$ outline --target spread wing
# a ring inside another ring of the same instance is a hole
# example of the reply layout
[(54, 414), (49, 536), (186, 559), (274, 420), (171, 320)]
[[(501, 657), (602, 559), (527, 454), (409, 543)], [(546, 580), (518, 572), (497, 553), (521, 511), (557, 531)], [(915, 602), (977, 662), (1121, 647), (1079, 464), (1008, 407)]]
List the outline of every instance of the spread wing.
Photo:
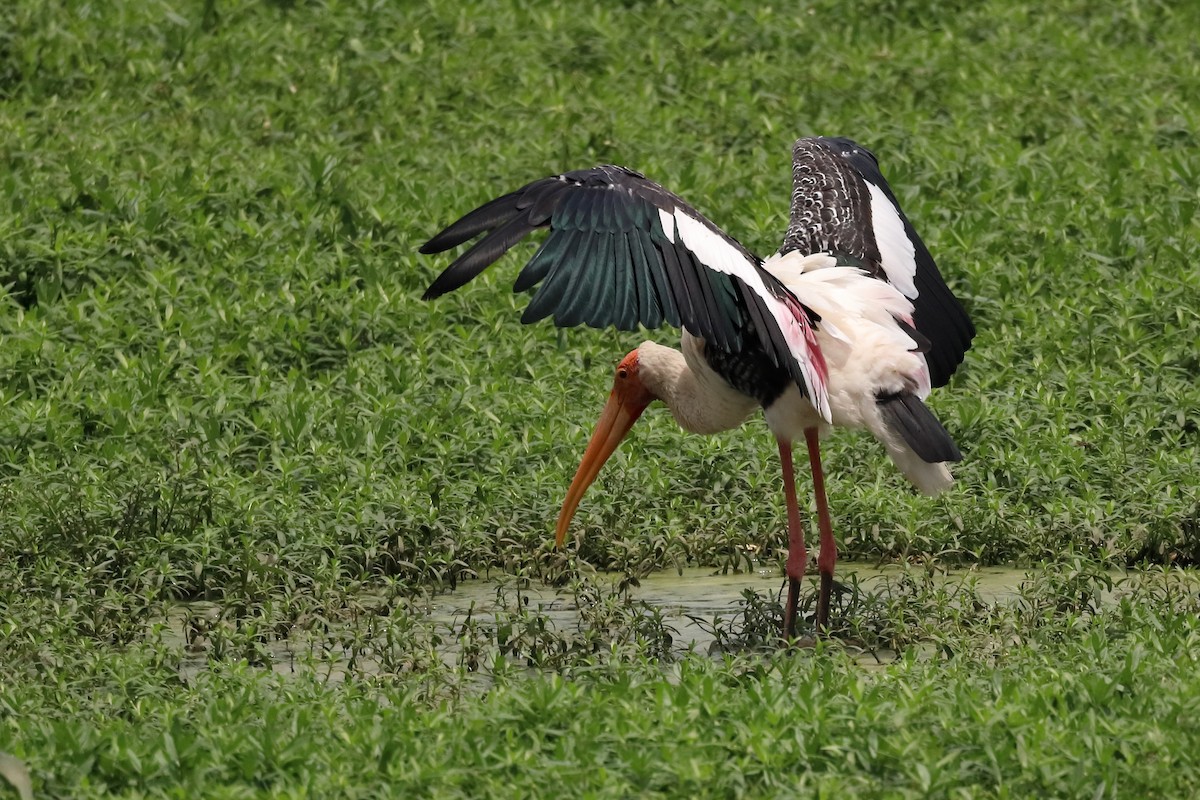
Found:
[(793, 149), (793, 186), (791, 221), (780, 253), (801, 249), (805, 254), (827, 252), (848, 257), (873, 275), (892, 284), (914, 303), (913, 325), (931, 344), (925, 354), (934, 387), (944, 385), (963, 359), (976, 332), (964, 308), (947, 287), (929, 251), (901, 209), (896, 198), (882, 174), (874, 154), (849, 139), (818, 137), (797, 140)]
[(516, 278), (515, 292), (539, 286), (521, 319), (527, 324), (552, 315), (557, 326), (614, 326), (623, 330), (672, 324), (728, 352), (738, 353), (751, 342), (757, 342), (776, 366), (786, 371), (824, 417), (829, 418), (825, 365), (812, 329), (819, 319), (761, 265), (760, 260), (676, 195), (628, 168), (606, 165), (544, 178), (487, 203), (450, 225), (419, 248), (425, 254), (442, 252), (485, 234), (434, 281), (423, 297), (428, 300), (465, 285), (535, 229), (549, 227), (549, 236)]

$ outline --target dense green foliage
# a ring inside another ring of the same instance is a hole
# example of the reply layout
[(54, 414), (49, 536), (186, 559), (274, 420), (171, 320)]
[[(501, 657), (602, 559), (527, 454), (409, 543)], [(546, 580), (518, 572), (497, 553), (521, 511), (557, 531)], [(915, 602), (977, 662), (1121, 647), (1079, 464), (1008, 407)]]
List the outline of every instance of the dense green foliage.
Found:
[[(553, 171), (615, 161), (641, 170), (678, 192), (755, 251), (772, 252), (786, 226), (790, 141), (802, 134), (846, 134), (875, 149), (893, 186), (981, 331), (961, 372), (931, 402), (966, 454), (955, 490), (935, 500), (914, 495), (866, 437), (840, 434), (827, 445), (834, 524), (849, 557), (1031, 565), (1070, 553), (1100, 563), (1200, 561), (1200, 141), (1200, 7), (1188, 2), (929, 2), (815, 0), (793, 8), (711, 3), (455, 3), (10, 0), (0, 11), (0, 748), (22, 756), (49, 794), (217, 791), (338, 792), (370, 772), (394, 781), (434, 759), (430, 749), (396, 761), (397, 735), (477, 754), (483, 779), (429, 766), (409, 787), (471, 794), (516, 778), (524, 759), (541, 759), (530, 794), (558, 786), (548, 763), (605, 764), (596, 792), (711, 785), (715, 793), (793, 785), (882, 792), (896, 774), (945, 794), (966, 777), (933, 769), (985, 721), (960, 715), (1092, 661), (1103, 678), (1136, 658), (1168, 704), (1194, 694), (1195, 627), (1164, 610), (1123, 608), (981, 663), (904, 661), (878, 682), (826, 647), (793, 668), (785, 658), (755, 667), (760, 694), (743, 695), (740, 667), (686, 663), (678, 691), (713, 694), (714, 713), (752, 726), (700, 747), (668, 739), (698, 724), (646, 667), (606, 677), (507, 683), (479, 705), (453, 702), (411, 729), (425, 675), (443, 697), (438, 636), (419, 624), (420, 593), (484, 572), (580, 583), (576, 560), (548, 549), (549, 528), (617, 359), (646, 336), (517, 324), (524, 301), (507, 290), (530, 243), (464, 290), (427, 305), (417, 298), (447, 259), (418, 257), (416, 247), (443, 224), (490, 197)], [(588, 495), (577, 519), (580, 559), (634, 575), (669, 565), (742, 566), (749, 545), (771, 558), (784, 526), (774, 445), (760, 421), (718, 438), (684, 436), (664, 413), (649, 413)], [(181, 683), (181, 659), (267, 661), (270, 643), (299, 630), (333, 654), (369, 649), (390, 679), (331, 688), (310, 676), (277, 684), (230, 665)], [(1093, 792), (1070, 771), (1086, 742), (1049, 722), (1042, 737), (980, 762), (980, 774), (1035, 773), (1009, 794)], [(489, 713), (555, 726), (539, 704), (565, 703), (594, 734), (572, 752), (507, 745), (488, 751)], [(1169, 791), (1196, 768), (1194, 726), (1171, 742), (1091, 753), (1136, 762), (1135, 785)], [(796, 726), (832, 725), (734, 777), (705, 775), (724, 753), (780, 731), (764, 704)], [(1136, 692), (1089, 722), (1094, 733), (1163, 720), (1164, 709)], [(270, 709), (266, 730), (313, 731), (302, 747), (249, 751), (237, 736)], [(812, 693), (814, 676), (828, 681), (829, 718), (785, 706), (784, 683)], [(1036, 721), (1043, 703), (1088, 705), (1091, 687), (1068, 682), (1012, 711)], [(600, 648), (637, 608), (616, 608), (558, 668)], [(184, 625), (187, 642), (164, 635), (160, 624), (179, 600), (209, 603)], [(625, 741), (643, 752), (644, 766), (602, 762)], [(884, 722), (903, 712), (914, 730), (895, 745)], [(888, 641), (907, 647), (934, 634), (924, 628)], [(924, 708), (921, 692), (947, 699), (944, 713)], [(648, 748), (629, 725), (659, 726)], [(857, 704), (870, 723), (842, 730)], [(862, 759), (832, 770), (830, 751)]]
[[(825, 643), (806, 653), (710, 660), (696, 655), (669, 666), (635, 657), (615, 661), (580, 661), (560, 675), (529, 678), (501, 658), (492, 663), (493, 684), (483, 695), (450, 673), (432, 671), (404, 680), (362, 677), (332, 684), (316, 672), (283, 675), (223, 662), (182, 682), (173, 663), (128, 652), (99, 655), (94, 678), (47, 681), (11, 692), (17, 724), (4, 732), (40, 770), (48, 795), (85, 796), (478, 797), (783, 796), (954, 797), (1190, 797), (1200, 776), (1200, 601), (1170, 575), (1141, 581), (1120, 603), (1092, 615), (1064, 606), (1063, 584), (1028, 584), (1016, 603), (992, 609), (973, 603), (925, 605), (921, 624), (939, 644), (877, 668)], [(1084, 571), (1072, 588), (1103, 589)]]

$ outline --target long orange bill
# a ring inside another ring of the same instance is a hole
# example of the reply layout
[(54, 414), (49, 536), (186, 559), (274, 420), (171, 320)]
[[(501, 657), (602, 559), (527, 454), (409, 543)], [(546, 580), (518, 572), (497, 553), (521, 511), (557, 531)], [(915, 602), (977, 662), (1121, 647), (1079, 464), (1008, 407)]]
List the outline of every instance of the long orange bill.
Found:
[(556, 528), (556, 546), (561, 548), (564, 544), (568, 527), (581, 500), (589, 486), (593, 483), (604, 464), (612, 454), (648, 405), (649, 399), (644, 400), (630, 396), (614, 387), (597, 423), (596, 427), (562, 505)]

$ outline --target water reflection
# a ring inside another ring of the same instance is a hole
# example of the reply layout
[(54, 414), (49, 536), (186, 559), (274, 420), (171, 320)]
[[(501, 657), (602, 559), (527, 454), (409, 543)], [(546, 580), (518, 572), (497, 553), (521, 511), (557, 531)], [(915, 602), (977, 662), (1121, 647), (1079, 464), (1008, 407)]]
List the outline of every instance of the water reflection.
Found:
[[(348, 675), (395, 671), (395, 647), (415, 649), (414, 658), (439, 661), (450, 668), (468, 661), (472, 623), (493, 650), (503, 625), (535, 624), (551, 638), (555, 634), (571, 635), (595, 624), (595, 609), (579, 608), (580, 603), (603, 602), (619, 596), (623, 576), (595, 574), (588, 578), (592, 593), (519, 582), (511, 577), (461, 582), (453, 592), (427, 597), (392, 616), (369, 611), (315, 631), (310, 626), (260, 638), (252, 653), (242, 656), (280, 673), (322, 669), (332, 681)], [(765, 598), (778, 598), (785, 583), (772, 564), (750, 572), (721, 574), (701, 567), (651, 574), (626, 588), (628, 599), (657, 614), (664, 629), (670, 632), (672, 653), (690, 649), (703, 654), (719, 648), (714, 632), (718, 618), (728, 626), (744, 608), (747, 589)], [(928, 576), (936, 585), (955, 586), (970, 585), (980, 600), (989, 604), (1016, 597), (1028, 571), (993, 567), (946, 571), (907, 567), (841, 563), (837, 575), (842, 582), (856, 582), (862, 592), (883, 587), (907, 575)], [(220, 608), (215, 604), (192, 603), (172, 610), (164, 636), (182, 646), (190, 655), (181, 668), (186, 678), (205, 669), (211, 660), (240, 655), (221, 651)], [(863, 654), (863, 664), (876, 664), (894, 654), (877, 651)], [(405, 621), (409, 638), (391, 636), (391, 628)], [(363, 608), (377, 608), (382, 598), (363, 598)]]

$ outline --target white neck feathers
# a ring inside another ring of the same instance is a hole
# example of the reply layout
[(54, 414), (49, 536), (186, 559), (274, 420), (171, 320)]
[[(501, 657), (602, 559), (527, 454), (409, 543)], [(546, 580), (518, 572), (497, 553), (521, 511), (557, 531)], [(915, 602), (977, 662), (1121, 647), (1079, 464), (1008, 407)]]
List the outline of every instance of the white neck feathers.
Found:
[[(691, 433), (710, 434), (739, 427), (758, 405), (753, 399), (735, 390), (709, 368), (700, 357), (687, 358), (683, 352), (647, 341), (638, 347), (639, 377), (648, 390), (667, 405), (680, 426)], [(684, 348), (693, 343), (693, 350), (699, 348), (685, 336)]]

